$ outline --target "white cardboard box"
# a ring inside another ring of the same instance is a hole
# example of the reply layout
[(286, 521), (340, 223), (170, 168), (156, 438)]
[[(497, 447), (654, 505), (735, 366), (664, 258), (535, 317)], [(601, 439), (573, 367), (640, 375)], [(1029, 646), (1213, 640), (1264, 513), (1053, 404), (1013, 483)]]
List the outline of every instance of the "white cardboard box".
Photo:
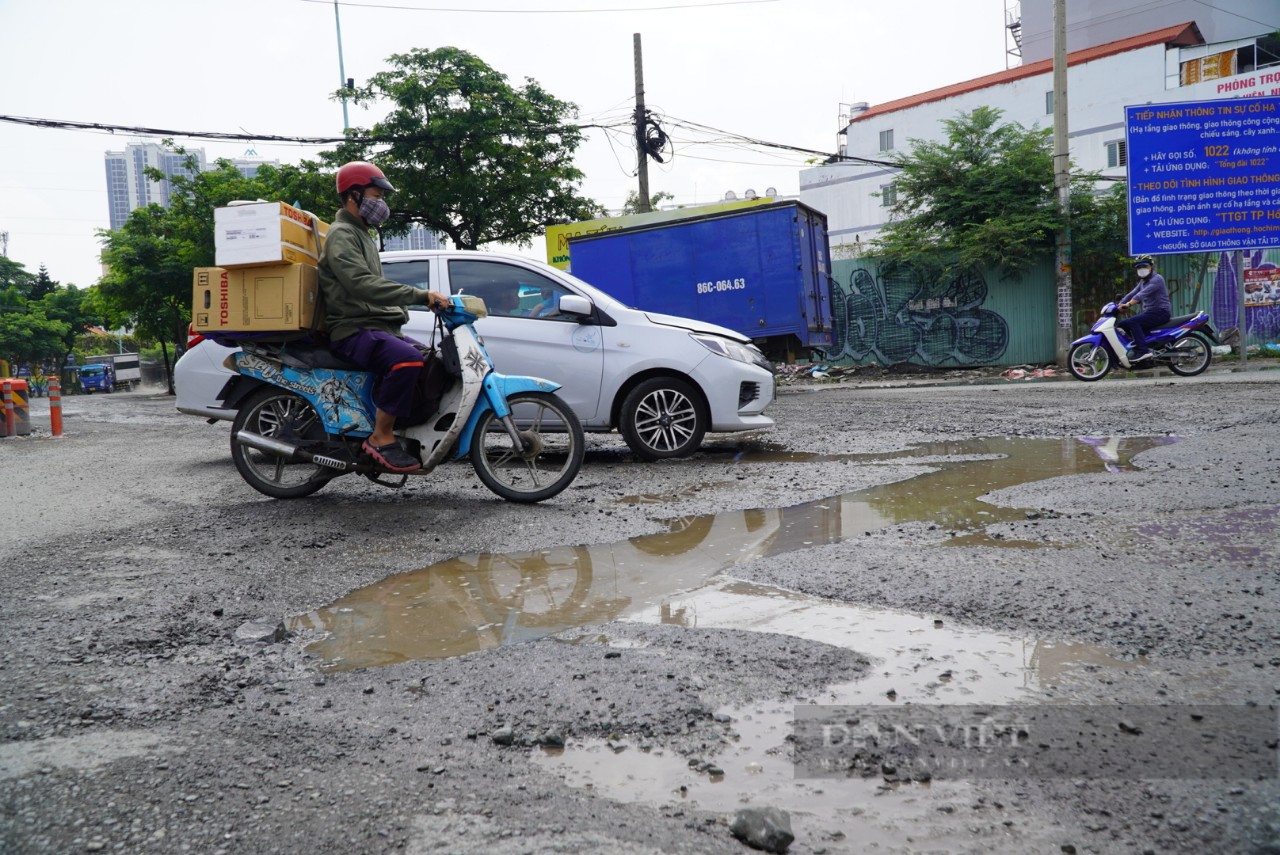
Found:
[[(225, 268), (297, 263), (314, 265), (318, 263), (320, 248), (330, 225), (309, 213), (281, 202), (260, 202), (234, 205), (215, 209), (215, 265)], [(317, 231), (320, 238), (319, 246), (316, 237)]]

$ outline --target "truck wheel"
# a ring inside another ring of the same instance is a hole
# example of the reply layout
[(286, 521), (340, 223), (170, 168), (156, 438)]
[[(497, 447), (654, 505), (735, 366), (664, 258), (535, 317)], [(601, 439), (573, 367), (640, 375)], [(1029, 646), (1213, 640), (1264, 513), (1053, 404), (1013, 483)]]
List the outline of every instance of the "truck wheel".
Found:
[(621, 407), (619, 429), (628, 446), (640, 459), (652, 461), (690, 456), (699, 448), (707, 428), (708, 418), (699, 395), (690, 383), (676, 378), (661, 377), (647, 380), (636, 386), (626, 397)]

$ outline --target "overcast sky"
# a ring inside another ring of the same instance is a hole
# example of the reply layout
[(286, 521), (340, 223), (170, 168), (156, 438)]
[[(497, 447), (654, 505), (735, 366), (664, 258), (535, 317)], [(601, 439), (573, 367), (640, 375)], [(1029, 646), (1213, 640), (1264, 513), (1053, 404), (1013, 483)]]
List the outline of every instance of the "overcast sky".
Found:
[[(827, 152), (834, 151), (842, 103), (865, 101), (875, 104), (1006, 68), (1005, 0), (563, 0), (351, 0), (338, 5), (345, 74), (360, 81), (381, 70), (390, 54), (451, 45), (471, 51), (518, 85), (530, 77), (559, 99), (578, 104), (583, 123), (623, 119), (635, 105), (633, 33), (641, 33), (646, 103), (656, 113), (753, 138)], [(343, 107), (329, 97), (341, 82), (333, 0), (1, 0), (0, 114), (162, 129), (310, 136), (340, 135)], [(159, 141), (130, 134), (32, 128), (0, 121), (0, 230), (9, 232), (8, 256), (34, 273), (43, 262), (55, 280), (87, 287), (99, 277), (97, 229), (108, 225), (103, 153), (136, 141)], [(649, 168), (650, 190), (671, 192), (679, 203), (711, 202), (732, 190), (795, 194), (806, 155), (749, 149), (669, 127), (675, 143), (674, 160)], [(634, 152), (625, 131), (590, 130), (578, 156), (585, 194), (615, 210), (636, 186)], [(259, 156), (291, 163), (315, 155), (322, 146), (200, 141), (178, 137), (187, 147), (203, 147), (208, 158), (242, 156), (251, 147)], [(349, 107), (351, 125), (367, 127), (380, 118), (379, 109)]]

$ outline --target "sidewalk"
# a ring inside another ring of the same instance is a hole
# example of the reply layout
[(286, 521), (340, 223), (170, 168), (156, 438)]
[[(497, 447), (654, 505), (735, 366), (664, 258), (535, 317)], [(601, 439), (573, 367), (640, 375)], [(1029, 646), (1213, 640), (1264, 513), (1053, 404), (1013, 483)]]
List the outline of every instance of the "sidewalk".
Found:
[[(902, 388), (938, 386), (1004, 385), (1056, 382), (1079, 382), (1066, 369), (1051, 365), (998, 366), (970, 368), (937, 368), (907, 364), (887, 367), (873, 366), (833, 366), (827, 369), (815, 371), (813, 363), (798, 363), (790, 366), (778, 366), (777, 383), (779, 390), (831, 387), (848, 388)], [(1280, 369), (1280, 359), (1251, 356), (1243, 366), (1238, 360), (1216, 361), (1204, 372), (1204, 376)], [(1099, 383), (1130, 379), (1179, 378), (1169, 370), (1161, 368), (1134, 372), (1114, 370)]]

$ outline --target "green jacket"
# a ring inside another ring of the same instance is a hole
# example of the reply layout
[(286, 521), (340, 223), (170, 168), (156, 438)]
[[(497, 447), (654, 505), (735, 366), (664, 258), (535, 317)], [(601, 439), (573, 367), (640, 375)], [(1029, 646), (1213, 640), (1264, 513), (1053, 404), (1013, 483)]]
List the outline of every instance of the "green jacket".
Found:
[(318, 280), (324, 300), (329, 337), (333, 341), (341, 340), (363, 329), (381, 330), (397, 335), (408, 319), (407, 306), (427, 303), (428, 291), (401, 284), (384, 278), (377, 248), (369, 231), (359, 219), (345, 210), (339, 210), (325, 240), (318, 264)]

